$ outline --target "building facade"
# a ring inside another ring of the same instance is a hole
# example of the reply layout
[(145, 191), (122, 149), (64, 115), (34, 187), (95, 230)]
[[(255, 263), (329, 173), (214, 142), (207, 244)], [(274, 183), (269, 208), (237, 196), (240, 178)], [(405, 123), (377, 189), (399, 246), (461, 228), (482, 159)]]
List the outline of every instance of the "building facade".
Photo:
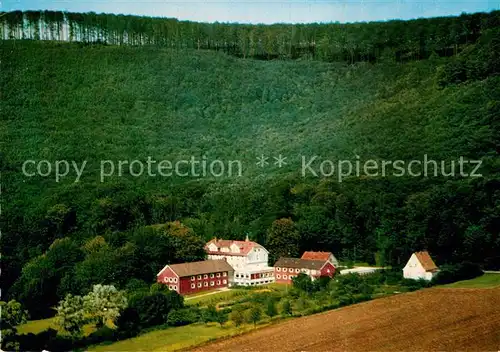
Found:
[(413, 253), (409, 260), (403, 269), (403, 274), (404, 278), (417, 280), (421, 279), (429, 281), (437, 274), (439, 270), (427, 251)]
[(326, 260), (310, 260), (295, 258), (280, 258), (274, 265), (274, 270), (275, 280), (277, 283), (290, 284), (292, 283), (292, 279), (302, 273), (308, 275), (313, 280), (323, 276), (332, 277), (335, 275), (335, 266), (330, 262)]
[(267, 284), (274, 282), (274, 269), (268, 265), (268, 251), (258, 243), (251, 241), (247, 237), (245, 241), (227, 240), (223, 240), (215, 238), (206, 244), (205, 249), (210, 260), (226, 260), (234, 270), (233, 283), (237, 285), (248, 286)]
[(196, 262), (167, 265), (157, 274), (157, 282), (167, 285), (169, 289), (177, 292), (182, 295), (190, 294), (205, 291), (229, 287), (233, 276), (233, 268), (224, 260), (208, 260)]

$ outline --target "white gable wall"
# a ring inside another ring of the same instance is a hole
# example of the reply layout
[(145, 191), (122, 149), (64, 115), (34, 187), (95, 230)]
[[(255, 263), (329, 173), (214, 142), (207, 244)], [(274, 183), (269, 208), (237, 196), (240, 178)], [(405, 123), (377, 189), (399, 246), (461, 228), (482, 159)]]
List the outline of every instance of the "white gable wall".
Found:
[(403, 274), (404, 278), (416, 280), (423, 279), (428, 281), (432, 280), (435, 273), (431, 272), (426, 272), (419, 260), (417, 258), (413, 253), (406, 265), (403, 269)]
[(209, 250), (214, 252), (218, 250), (218, 248), (214, 243), (210, 243), (208, 246), (208, 248)]
[(339, 266), (338, 260), (337, 260), (333, 254), (330, 255), (328, 260), (336, 267)]

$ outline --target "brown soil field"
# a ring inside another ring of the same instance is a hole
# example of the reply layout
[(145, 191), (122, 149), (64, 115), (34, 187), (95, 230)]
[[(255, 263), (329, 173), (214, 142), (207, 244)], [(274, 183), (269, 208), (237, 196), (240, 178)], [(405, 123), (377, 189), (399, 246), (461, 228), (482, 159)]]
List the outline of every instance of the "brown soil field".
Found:
[(294, 319), (242, 335), (208, 344), (193, 350), (198, 352), (233, 351), (308, 351), (451, 351), (500, 351), (500, 289), (466, 289), (432, 288), (406, 294), (402, 294), (366, 302), (311, 316)]

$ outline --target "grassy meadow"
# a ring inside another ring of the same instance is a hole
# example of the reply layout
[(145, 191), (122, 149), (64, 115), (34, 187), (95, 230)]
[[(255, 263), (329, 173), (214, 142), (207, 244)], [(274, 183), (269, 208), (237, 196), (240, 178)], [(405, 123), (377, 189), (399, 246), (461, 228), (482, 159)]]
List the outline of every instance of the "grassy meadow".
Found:
[(441, 287), (454, 288), (491, 288), (500, 287), (500, 273), (485, 273), (483, 275), (473, 279), (460, 281), (445, 285)]

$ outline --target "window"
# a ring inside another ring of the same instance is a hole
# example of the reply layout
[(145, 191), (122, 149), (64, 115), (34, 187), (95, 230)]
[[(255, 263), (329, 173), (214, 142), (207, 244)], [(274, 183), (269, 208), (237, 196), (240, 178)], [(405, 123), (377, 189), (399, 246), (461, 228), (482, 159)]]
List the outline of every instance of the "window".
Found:
[(220, 277), (220, 273), (217, 273), (216, 276), (219, 277)]
[(193, 283), (191, 285), (191, 289), (194, 289), (196, 285)]
[(191, 276), (191, 281), (194, 281), (195, 280), (195, 276)]
[(173, 286), (174, 290), (177, 290), (177, 285), (175, 285)]
[(173, 287), (170, 285), (168, 286), (171, 291)]
[(204, 282), (204, 287), (208, 287), (208, 282)]
[(198, 288), (201, 288), (202, 287), (202, 283), (198, 283)]
[(198, 275), (197, 279), (200, 280), (202, 279), (202, 276), (200, 275)]
[(227, 284), (227, 280), (225, 278), (223, 281), (223, 284)]
[(211, 281), (210, 284), (210, 286), (214, 286), (214, 281)]
[(282, 268), (278, 267), (275, 269), (279, 272), (282, 270), (280, 269)]
[(298, 273), (300, 272), (299, 268), (296, 268), (295, 272)]
[(227, 272), (224, 272), (223, 275), (225, 278), (227, 276)]
[(217, 280), (217, 285), (220, 285), (221, 281), (219, 280)]
[(286, 272), (287, 270), (287, 268), (283, 268), (283, 272)]
[(280, 279), (282, 277), (280, 276), (282, 275), (278, 274), (276, 275), (277, 279)]
[(168, 282), (168, 278), (166, 276), (163, 281), (166, 283)]
[(208, 278), (208, 275), (206, 274), (204, 274), (203, 278), (206, 279)]
[(287, 279), (287, 275), (283, 275), (283, 279), (287, 280), (285, 279)]
[(214, 278), (214, 274), (212, 272), (210, 275), (210, 278)]

